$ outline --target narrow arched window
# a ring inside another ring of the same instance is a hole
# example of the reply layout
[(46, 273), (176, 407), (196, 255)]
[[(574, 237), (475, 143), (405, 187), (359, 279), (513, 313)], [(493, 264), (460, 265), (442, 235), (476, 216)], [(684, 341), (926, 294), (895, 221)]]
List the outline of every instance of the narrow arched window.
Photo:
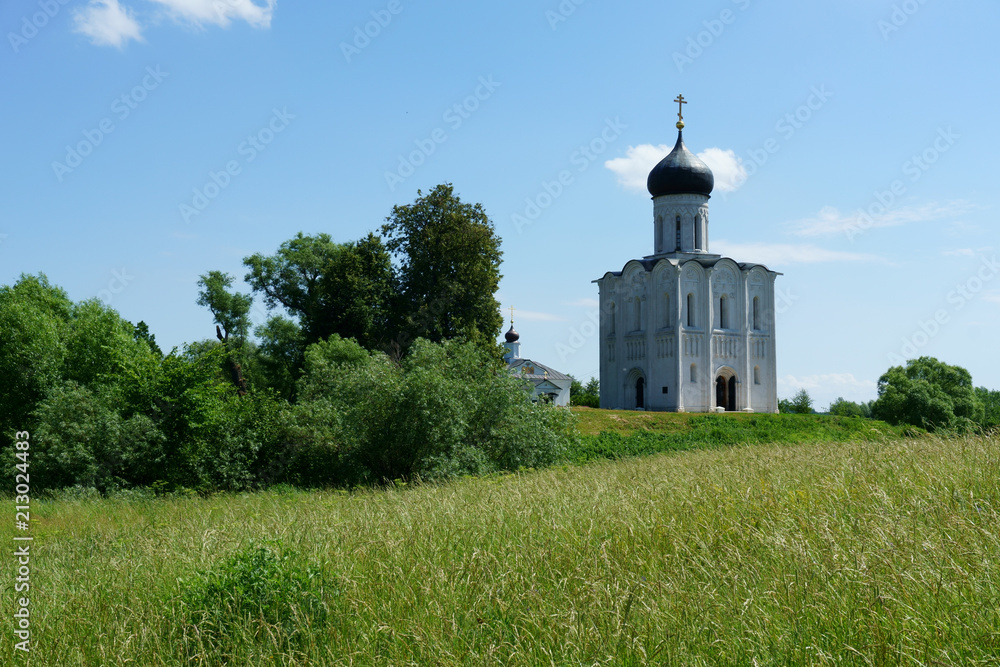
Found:
[(686, 309), (687, 307), (686, 319), (688, 327), (695, 327), (695, 316), (694, 309), (695, 311), (694, 296), (692, 292), (687, 295)]
[(663, 327), (668, 328), (672, 326), (672, 320), (670, 310), (670, 297), (669, 293), (664, 293), (663, 302)]
[(690, 382), (697, 382), (696, 364), (692, 363), (690, 366)]
[(608, 330), (609, 334), (615, 334), (616, 329), (615, 324), (616, 317), (615, 316), (615, 303), (611, 301), (609, 305), (608, 322)]
[(755, 365), (753, 372), (753, 379), (755, 385), (761, 385), (760, 378), (760, 367)]
[(752, 312), (753, 330), (760, 330), (760, 317), (759, 296), (754, 296), (752, 304)]
[(675, 247), (677, 251), (681, 251), (681, 216), (677, 215), (675, 220), (676, 226), (676, 232)]
[(634, 300), (634, 315), (633, 330), (638, 331), (642, 329), (642, 312), (641, 297), (636, 296)]
[(695, 250), (702, 250), (702, 226), (700, 217), (696, 217), (694, 224)]
[(728, 306), (728, 299), (726, 295), (721, 295), (719, 302), (719, 327), (722, 329), (729, 329)]

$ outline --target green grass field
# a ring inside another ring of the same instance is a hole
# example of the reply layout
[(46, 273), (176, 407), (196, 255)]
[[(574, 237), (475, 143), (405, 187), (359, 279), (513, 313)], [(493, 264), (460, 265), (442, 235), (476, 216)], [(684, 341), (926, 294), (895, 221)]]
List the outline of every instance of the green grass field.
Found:
[(568, 462), (581, 463), (595, 460), (724, 447), (749, 444), (840, 443), (922, 434), (924, 430), (911, 427), (894, 427), (882, 422), (868, 419), (822, 415), (725, 413), (721, 414), (703, 414), (601, 410), (577, 407), (573, 408), (580, 439), (567, 455)]
[[(988, 438), (946, 439), (925, 436), (913, 439), (737, 446), (588, 463), (486, 479), (350, 493), (280, 490), (239, 496), (39, 500), (33, 504), (32, 665), (601, 665), (998, 664), (1000, 655), (1000, 441)], [(22, 653), (14, 656), (9, 632), (0, 650), (1, 664), (29, 664)], [(2, 570), (7, 609), (13, 609), (13, 557)], [(4, 527), (4, 538), (10, 546), (14, 530)]]

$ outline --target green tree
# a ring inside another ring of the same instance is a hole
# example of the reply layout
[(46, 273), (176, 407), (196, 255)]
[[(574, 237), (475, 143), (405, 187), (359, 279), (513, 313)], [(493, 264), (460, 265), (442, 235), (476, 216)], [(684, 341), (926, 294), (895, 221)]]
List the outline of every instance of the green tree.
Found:
[(452, 184), (441, 184), (425, 195), (418, 190), (418, 199), (411, 205), (396, 205), (381, 230), (386, 244), (397, 263), (398, 296), (394, 308), (393, 329), (396, 345), (405, 350), (417, 337), (437, 342), (460, 337), (489, 349), (496, 347), (495, 341), (503, 321), (495, 295), (500, 279), (501, 241), (481, 204), (464, 204), (454, 192)]
[(899, 366), (892, 367), (880, 377), (878, 384), (878, 397), (872, 406), (872, 417), (894, 424), (910, 424), (930, 430), (941, 429), (967, 430), (983, 422), (984, 407), (977, 397), (973, 387), (971, 376), (966, 369), (946, 364), (932, 357), (921, 357), (907, 362), (905, 367)]
[(123, 417), (108, 395), (102, 396), (74, 382), (68, 382), (52, 389), (36, 409), (32, 437), (32, 471), (36, 487), (49, 489), (76, 485), (96, 488), (103, 492), (111, 489), (136, 485), (149, 485), (158, 480), (166, 461), (165, 438), (151, 418), (142, 413)]
[(161, 398), (158, 413), (158, 425), (166, 437), (166, 464), (161, 472), (162, 479), (171, 485), (205, 489), (237, 490), (252, 487), (260, 481), (260, 470), (267, 467), (271, 458), (281, 456), (281, 424), (286, 421), (284, 413), (288, 405), (277, 399), (271, 391), (251, 388), (243, 396), (234, 392), (230, 381), (219, 373), (228, 354), (222, 344), (199, 344), (186, 347), (182, 353), (168, 355), (163, 361), (158, 394)]
[(357, 242), (336, 244), (327, 233), (308, 237), (300, 232), (292, 239), (283, 243), (274, 256), (256, 254), (244, 259), (244, 264), (249, 270), (244, 278), (255, 292), (262, 294), (269, 308), (281, 307), (300, 324), (302, 340), (307, 346), (335, 334), (355, 339), (368, 349), (376, 349), (384, 340), (389, 312), (389, 302), (393, 289), (392, 269), (389, 254), (381, 240), (372, 234)]
[(977, 387), (975, 391), (976, 396), (984, 408), (983, 417), (981, 423), (982, 428), (988, 430), (1000, 427), (1000, 391), (994, 390), (991, 391), (984, 387)]
[(155, 356), (161, 360), (164, 356), (155, 339), (155, 335), (151, 334), (147, 325), (144, 321), (140, 321), (135, 325), (134, 332), (134, 337), (136, 341), (144, 340)]
[(22, 274), (15, 285), (0, 287), (0, 447), (7, 447), (12, 441), (14, 430), (20, 431), (29, 429), (29, 416), (50, 389), (61, 381), (66, 353), (64, 338), (72, 310), (72, 304), (63, 290), (50, 284), (44, 273), (36, 276)]
[(257, 348), (258, 361), (263, 385), (273, 389), (286, 400), (292, 401), (295, 397), (295, 383), (301, 369), (306, 346), (301, 327), (295, 322), (282, 316), (276, 315), (270, 317), (265, 323), (255, 328), (254, 332), (259, 341)]
[(810, 414), (813, 412), (812, 405), (812, 400), (807, 391), (803, 388), (798, 391), (791, 399), (781, 399), (779, 402), (779, 412), (783, 413), (802, 414)]
[(828, 412), (832, 415), (850, 417), (862, 417), (866, 416), (862, 405), (851, 401), (846, 400), (839, 396), (834, 402), (829, 405)]
[(243, 368), (247, 356), (245, 348), (250, 328), (250, 320), (249, 313), (252, 306), (252, 297), (248, 295), (229, 291), (233, 282), (233, 276), (219, 271), (210, 271), (199, 279), (198, 284), (200, 288), (197, 304), (209, 308), (213, 316), (217, 337), (226, 351), (226, 361), (231, 381), (241, 396), (247, 393), (247, 385)]
[(599, 382), (597, 378), (591, 377), (585, 386), (573, 377), (572, 380), (570, 399), (571, 405), (598, 408), (600, 399)]

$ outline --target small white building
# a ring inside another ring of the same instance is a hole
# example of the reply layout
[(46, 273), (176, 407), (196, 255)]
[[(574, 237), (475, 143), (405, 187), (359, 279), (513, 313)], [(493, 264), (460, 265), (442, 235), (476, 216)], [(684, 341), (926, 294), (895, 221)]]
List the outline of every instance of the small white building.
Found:
[(533, 401), (544, 395), (556, 406), (569, 406), (572, 378), (545, 365), (529, 359), (520, 358), (519, 353), (520, 346), (519, 335), (514, 329), (512, 321), (510, 329), (506, 332), (504, 346), (507, 351), (504, 356), (508, 371), (517, 376), (529, 381), (533, 387)]
[(679, 121), (677, 141), (672, 151), (651, 170), (646, 183), (653, 200), (653, 254), (627, 262), (621, 271), (609, 272), (596, 281), (600, 292), (600, 408), (698, 412), (719, 411), (777, 412), (774, 281), (779, 274), (760, 264), (740, 263), (709, 251), (708, 203), (715, 179), (707, 165), (685, 147), (682, 137), (683, 121)]

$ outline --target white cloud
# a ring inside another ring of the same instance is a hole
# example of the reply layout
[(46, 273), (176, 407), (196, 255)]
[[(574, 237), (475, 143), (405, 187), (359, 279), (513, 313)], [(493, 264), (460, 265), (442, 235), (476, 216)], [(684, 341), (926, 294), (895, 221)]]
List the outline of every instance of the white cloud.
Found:
[(712, 241), (712, 251), (734, 258), (739, 261), (750, 261), (771, 266), (776, 266), (799, 263), (850, 262), (885, 262), (885, 259), (876, 255), (830, 250), (811, 244), (730, 243), (724, 240)]
[(120, 49), (130, 40), (142, 41), (141, 28), (135, 19), (131, 10), (121, 6), (117, 0), (92, 0), (87, 7), (74, 10), (74, 31), (86, 35), (95, 46), (113, 46)]
[(629, 146), (626, 152), (626, 156), (612, 159), (605, 162), (605, 167), (615, 173), (618, 178), (618, 183), (626, 189), (639, 192), (645, 190), (648, 175), (652, 168), (670, 152), (671, 148), (664, 144), (659, 145), (643, 144), (638, 146)]
[(992, 251), (992, 247), (990, 246), (975, 249), (969, 248), (960, 248), (952, 250), (943, 250), (942, 253), (944, 256), (963, 257), (977, 257), (985, 253)]
[(713, 172), (715, 179), (715, 190), (722, 192), (732, 192), (739, 188), (746, 180), (748, 175), (742, 161), (731, 148), (726, 150), (712, 146), (697, 155), (705, 162)]
[(1000, 292), (990, 292), (992, 293), (987, 293), (982, 296), (983, 300), (991, 303), (995, 303), (1000, 304)]
[(598, 308), (600, 304), (599, 300), (591, 298), (581, 298), (571, 302), (565, 302), (564, 305), (578, 307), (594, 308)]
[(233, 20), (243, 20), (255, 28), (269, 28), (275, 5), (278, 0), (265, 0), (263, 7), (250, 0), (152, 0), (165, 7), (176, 20), (190, 23), (200, 27), (206, 24), (214, 24), (226, 28)]
[(837, 208), (831, 206), (823, 207), (816, 216), (792, 222), (788, 225), (792, 233), (799, 236), (817, 236), (856, 233), (875, 228), (882, 228), (929, 221), (963, 213), (970, 209), (970, 204), (959, 201), (946, 204), (930, 203), (924, 205), (903, 207), (888, 210), (881, 213), (871, 213), (871, 206), (868, 211), (860, 209), (849, 215), (842, 214)]
[(536, 321), (558, 322), (565, 321), (565, 318), (553, 314), (540, 312), (520, 310), (515, 310), (514, 316), (515, 320)]
[[(648, 175), (652, 168), (672, 150), (672, 146), (665, 145), (642, 144), (637, 146), (629, 146), (624, 157), (615, 158), (605, 162), (605, 167), (615, 173), (619, 184), (626, 189), (637, 192), (645, 192)], [(747, 174), (742, 162), (733, 151), (714, 147), (699, 153), (698, 157), (707, 164), (714, 174), (716, 191), (729, 192), (737, 189), (746, 180)]]

